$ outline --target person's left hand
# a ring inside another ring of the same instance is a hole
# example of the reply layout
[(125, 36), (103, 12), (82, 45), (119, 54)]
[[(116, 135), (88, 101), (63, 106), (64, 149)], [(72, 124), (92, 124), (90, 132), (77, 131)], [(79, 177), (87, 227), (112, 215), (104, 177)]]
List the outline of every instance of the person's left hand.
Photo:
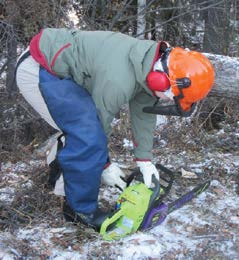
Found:
[(141, 173), (142, 173), (145, 185), (149, 188), (151, 187), (152, 183), (152, 176), (154, 175), (158, 181), (159, 179), (159, 173), (157, 169), (154, 164), (150, 161), (136, 161), (137, 165), (140, 169)]

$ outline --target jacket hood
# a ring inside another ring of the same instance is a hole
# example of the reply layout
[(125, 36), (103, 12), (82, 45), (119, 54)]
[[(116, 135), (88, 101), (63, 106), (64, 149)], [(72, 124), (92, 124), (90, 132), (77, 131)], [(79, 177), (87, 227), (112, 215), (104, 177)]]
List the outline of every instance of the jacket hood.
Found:
[(149, 40), (147, 41), (143, 40), (141, 41), (137, 41), (137, 42), (132, 48), (129, 54), (129, 58), (134, 68), (135, 75), (136, 81), (139, 85), (143, 87), (146, 92), (152, 96), (154, 96), (153, 95), (152, 91), (148, 88), (146, 80), (146, 78), (151, 69), (154, 62), (155, 54), (157, 49), (157, 45), (159, 45), (154, 41)]

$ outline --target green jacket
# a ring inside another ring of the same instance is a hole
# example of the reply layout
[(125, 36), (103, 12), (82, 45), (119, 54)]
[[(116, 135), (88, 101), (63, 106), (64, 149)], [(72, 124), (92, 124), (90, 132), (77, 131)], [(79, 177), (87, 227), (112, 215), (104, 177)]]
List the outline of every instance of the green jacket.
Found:
[(111, 134), (111, 123), (114, 117), (123, 105), (129, 103), (130, 115), (135, 146), (135, 157), (141, 159), (152, 159), (153, 135), (157, 116), (141, 112), (144, 106), (151, 106), (155, 103), (156, 99), (146, 85), (146, 77), (151, 69), (157, 46), (156, 42), (148, 40), (139, 40), (134, 38), (117, 32), (97, 31), (80, 31), (64, 29), (44, 29), (40, 34), (38, 42), (38, 48), (45, 58), (48, 68), (48, 70), (60, 77), (70, 77), (74, 79), (76, 83), (86, 88), (92, 96), (98, 110), (100, 119), (107, 135)]

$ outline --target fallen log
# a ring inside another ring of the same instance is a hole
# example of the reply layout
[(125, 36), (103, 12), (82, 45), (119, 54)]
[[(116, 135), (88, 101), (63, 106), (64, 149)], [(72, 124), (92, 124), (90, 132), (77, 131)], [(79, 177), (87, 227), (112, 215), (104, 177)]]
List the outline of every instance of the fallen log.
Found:
[(232, 57), (220, 55), (211, 54), (207, 53), (203, 53), (212, 63), (214, 67), (215, 71), (215, 79), (214, 86), (211, 92), (210, 91), (210, 96), (215, 96), (229, 98), (238, 99), (239, 97), (239, 58), (237, 57)]

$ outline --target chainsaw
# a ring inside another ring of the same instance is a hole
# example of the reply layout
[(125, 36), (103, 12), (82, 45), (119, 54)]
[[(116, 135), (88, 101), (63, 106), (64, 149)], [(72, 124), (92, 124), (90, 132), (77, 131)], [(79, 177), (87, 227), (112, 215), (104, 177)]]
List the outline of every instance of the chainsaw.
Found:
[(139, 230), (146, 219), (147, 213), (153, 209), (156, 204), (160, 204), (160, 202), (169, 192), (171, 188), (173, 182), (174, 176), (173, 172), (172, 172), (163, 166), (158, 164), (156, 167), (165, 173), (166, 177), (161, 176), (161, 180), (163, 178), (165, 184), (160, 184), (158, 180), (153, 176), (152, 180), (154, 188), (148, 188), (143, 182), (143, 178), (141, 173), (138, 168), (132, 172), (126, 181), (127, 186), (117, 200), (114, 213), (103, 222), (101, 226), (100, 233), (104, 239), (109, 240), (115, 240), (119, 239)]
[(168, 204), (164, 203), (163, 199), (167, 196), (171, 189), (174, 179), (174, 173), (170, 170), (160, 164), (155, 165), (160, 173), (160, 182), (153, 176), (152, 182), (153, 182), (152, 188), (148, 188), (143, 182), (143, 178), (139, 169), (134, 170), (127, 180), (127, 186), (117, 200), (113, 214), (103, 222), (100, 229), (100, 233), (106, 241), (117, 240), (122, 238), (139, 230), (148, 230), (162, 223), (168, 215), (174, 210), (180, 207), (200, 194), (208, 188), (210, 184), (210, 180), (196, 186), (193, 190), (188, 192), (175, 201)]

